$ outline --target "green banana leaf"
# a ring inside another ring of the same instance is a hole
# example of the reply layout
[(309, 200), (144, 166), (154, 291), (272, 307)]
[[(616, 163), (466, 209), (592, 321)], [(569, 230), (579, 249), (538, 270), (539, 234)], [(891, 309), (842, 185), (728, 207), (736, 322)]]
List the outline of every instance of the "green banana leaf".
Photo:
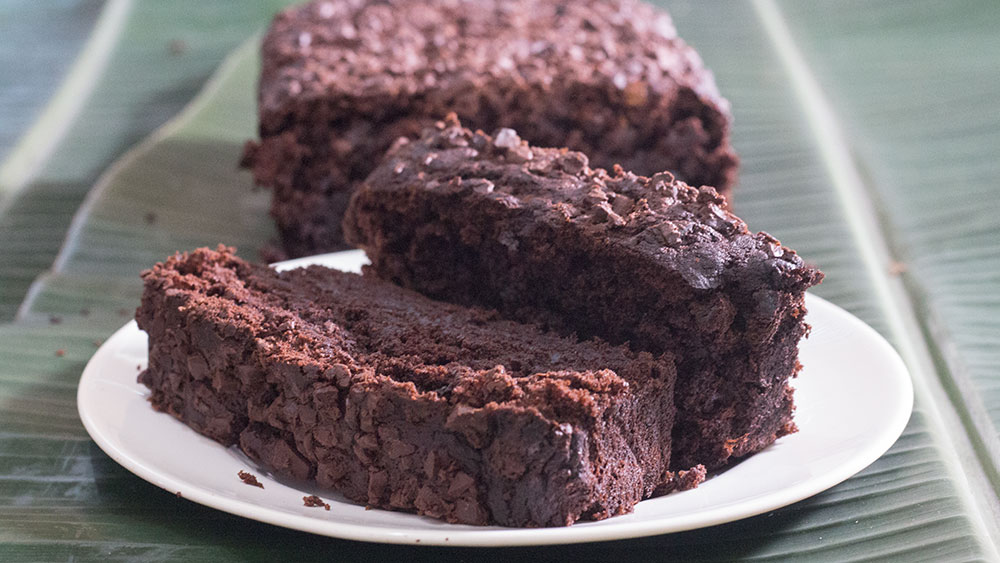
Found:
[(109, 168), (84, 200), (49, 271), (34, 282), (19, 309), (17, 322), (0, 328), (0, 559), (48, 560), (78, 558), (175, 560), (371, 559), (540, 560), (863, 560), (945, 561), (998, 560), (997, 425), (1000, 420), (1000, 225), (996, 198), (1000, 116), (995, 106), (1000, 93), (1000, 3), (830, 3), (760, 2), (667, 3), (681, 34), (700, 51), (733, 107), (735, 144), (744, 162), (734, 206), (753, 228), (770, 232), (826, 271), (827, 279), (816, 292), (853, 312), (885, 335), (902, 354), (915, 378), (916, 409), (900, 441), (871, 467), (827, 492), (772, 513), (717, 527), (644, 539), (575, 546), (486, 550), (384, 546), (322, 538), (247, 521), (175, 498), (120, 469), (88, 439), (75, 414), (75, 384), (97, 341), (128, 320), (140, 290), (137, 272), (175, 250), (222, 243), (237, 245), (249, 259), (274, 236), (266, 211), (268, 194), (253, 190), (248, 175), (235, 168), (242, 144), (254, 131), (254, 86), (258, 63), (254, 39), (234, 52), (182, 113)]
[[(44, 2), (17, 0), (0, 6), (0, 53), (11, 59), (8, 66), (0, 62), (1, 92), (11, 92), (0, 97), (0, 136), (14, 131), (21, 136), (17, 142), (0, 139), (0, 271), (0, 321), (10, 320), (34, 278), (50, 267), (77, 207), (100, 173), (125, 150), (173, 116), (189, 101), (225, 54), (267, 23), (274, 10), (288, 0), (247, 1), (241, 0), (169, 0), (105, 0), (102, 4), (94, 0)], [(93, 20), (101, 12), (78, 56), (69, 55), (59, 40), (65, 35), (76, 38), (72, 30)], [(32, 78), (37, 73), (51, 81), (68, 61), (73, 61), (62, 84), (46, 102), (50, 82)], [(38, 115), (32, 126), (22, 124), (23, 117)], [(60, 55), (67, 61), (45, 60)]]
[[(37, 2), (33, 0), (10, 0), (0, 4), (0, 33), (7, 42), (4, 49), (0, 50), (0, 76), (17, 76), (18, 87), (0, 89), (0, 119), (5, 125), (0, 131), (0, 161), (3, 161), (21, 136), (33, 123), (46, 100), (39, 92), (48, 92), (56, 88), (62, 75), (66, 72), (88, 36), (100, 11), (100, 0), (64, 0), (49, 2)], [(31, 60), (35, 64), (25, 65), (26, 60)]]

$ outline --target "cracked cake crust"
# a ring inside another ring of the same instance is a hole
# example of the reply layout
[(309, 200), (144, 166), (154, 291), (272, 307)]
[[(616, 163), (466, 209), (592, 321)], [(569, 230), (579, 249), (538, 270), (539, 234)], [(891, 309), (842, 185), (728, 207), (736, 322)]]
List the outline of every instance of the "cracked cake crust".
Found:
[(256, 182), (273, 189), (272, 209), (287, 255), (298, 256), (343, 248), (340, 221), (352, 190), (368, 175), (394, 140), (412, 135), (453, 111), (471, 127), (489, 131), (510, 126), (537, 145), (569, 147), (587, 153), (596, 165), (609, 168), (616, 164), (645, 175), (668, 169), (693, 185), (712, 185), (726, 195), (736, 181), (737, 158), (731, 146), (729, 106), (696, 52), (679, 38), (667, 13), (637, 0), (595, 0), (581, 3), (556, 0), (434, 0), (430, 2), (327, 0), (292, 7), (277, 16), (264, 39), (259, 93), (260, 141), (248, 144), (244, 162), (253, 171)]
[(580, 519), (600, 519), (631, 511), (635, 503), (650, 496), (697, 485), (704, 477), (704, 470), (668, 472), (674, 367), (670, 354), (637, 353), (596, 340), (581, 342), (542, 332), (537, 326), (499, 319), (494, 312), (440, 303), (387, 283), (316, 266), (282, 273), (237, 259), (229, 248), (177, 255), (143, 273), (145, 289), (136, 320), (149, 335), (149, 364), (138, 380), (152, 390), (151, 404), (225, 445), (238, 445), (249, 457), (281, 477), (313, 481), (367, 506), (413, 512), (459, 523), (516, 526), (562, 526)]
[(584, 153), (531, 146), (510, 129), (501, 129), (493, 136), (464, 129), (453, 114), (414, 141), (401, 139), (353, 197), (343, 225), (349, 241), (366, 250), (373, 274), (438, 299), (496, 309), (509, 318), (546, 323), (549, 327), (585, 338), (597, 337), (638, 350), (674, 353), (678, 368), (672, 466), (677, 470), (702, 464), (712, 470), (763, 448), (794, 429), (792, 391), (787, 382), (799, 369), (797, 343), (809, 330), (805, 323), (804, 290), (822, 280), (822, 274), (766, 233), (752, 233), (744, 222), (725, 209), (725, 200), (711, 187), (690, 187), (666, 172), (643, 177), (617, 167), (611, 172), (591, 167)]

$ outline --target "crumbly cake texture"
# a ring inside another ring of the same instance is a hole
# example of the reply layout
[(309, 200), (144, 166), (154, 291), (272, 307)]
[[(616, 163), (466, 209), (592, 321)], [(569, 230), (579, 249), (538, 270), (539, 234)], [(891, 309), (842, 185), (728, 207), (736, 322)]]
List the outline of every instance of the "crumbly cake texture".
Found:
[(731, 147), (729, 107), (696, 52), (679, 39), (667, 13), (637, 0), (427, 0), (328, 0), (309, 3), (283, 11), (274, 20), (264, 40), (259, 95), (260, 143), (249, 143), (243, 163), (252, 169), (257, 183), (273, 188), (272, 212), (288, 255), (307, 255), (342, 247), (340, 221), (351, 191), (369, 174), (387, 149), (399, 136), (412, 136), (453, 110), (473, 129), (513, 128), (539, 146), (565, 146), (587, 153), (597, 165), (610, 168), (616, 163), (642, 174), (670, 170), (693, 185), (708, 184), (727, 194), (736, 179), (737, 159)]
[(665, 172), (646, 178), (616, 168), (613, 173), (591, 168), (582, 152), (532, 147), (507, 128), (492, 136), (462, 128), (453, 115), (412, 142), (402, 139), (355, 194), (343, 224), (349, 241), (367, 250), (375, 275), (435, 298), (496, 309), (509, 318), (546, 323), (549, 327), (586, 338), (597, 337), (654, 354), (669, 351), (677, 358), (676, 417), (673, 434), (673, 468), (702, 464), (711, 469), (757, 451), (794, 430), (792, 390), (787, 382), (799, 369), (796, 345), (809, 329), (804, 322), (804, 290), (822, 280), (822, 274), (766, 233), (751, 233), (745, 223), (724, 208), (724, 201), (712, 187), (691, 188)]
[(668, 472), (675, 369), (670, 354), (637, 353), (596, 340), (580, 341), (542, 332), (538, 327), (500, 319), (495, 312), (440, 303), (389, 283), (315, 266), (281, 273), (237, 259), (230, 248), (179, 254), (143, 273), (145, 288), (136, 321), (149, 335), (149, 364), (138, 380), (151, 389), (151, 404), (225, 445), (238, 445), (248, 456), (281, 477), (313, 481), (367, 506), (417, 513), (459, 523), (516, 526), (562, 526), (580, 519), (600, 519), (631, 511), (635, 503), (652, 495), (695, 486), (705, 477), (704, 468), (675, 473)]

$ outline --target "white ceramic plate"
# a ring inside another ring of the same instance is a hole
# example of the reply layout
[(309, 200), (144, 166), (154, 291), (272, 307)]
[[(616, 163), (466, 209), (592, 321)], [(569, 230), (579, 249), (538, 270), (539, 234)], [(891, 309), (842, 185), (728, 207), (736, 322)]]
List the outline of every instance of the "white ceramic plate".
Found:
[[(97, 444), (118, 463), (145, 480), (192, 501), (255, 520), (328, 536), (375, 542), (489, 546), (532, 545), (612, 540), (680, 531), (719, 524), (763, 513), (799, 501), (836, 485), (871, 464), (894, 443), (906, 426), (912, 407), (912, 385), (901, 358), (880, 335), (852, 315), (818, 297), (806, 295), (813, 335), (801, 345), (801, 360), (805, 367), (795, 382), (799, 433), (781, 438), (770, 447), (691, 490), (640, 502), (632, 514), (560, 528), (524, 529), (454, 525), (419, 516), (380, 510), (366, 510), (337, 496), (290, 486), (272, 479), (234, 448), (226, 448), (198, 434), (170, 416), (153, 410), (147, 401), (148, 390), (136, 382), (138, 366), (146, 367), (147, 337), (132, 321), (115, 333), (96, 353), (84, 370), (78, 390), (78, 407), (84, 425)], [(366, 259), (359, 250), (300, 259), (277, 265), (283, 269), (315, 263), (357, 272)], [(317, 493), (331, 505), (331, 510), (304, 507), (303, 495)], [(259, 477), (265, 489), (246, 486), (236, 477), (239, 470), (249, 470)]]

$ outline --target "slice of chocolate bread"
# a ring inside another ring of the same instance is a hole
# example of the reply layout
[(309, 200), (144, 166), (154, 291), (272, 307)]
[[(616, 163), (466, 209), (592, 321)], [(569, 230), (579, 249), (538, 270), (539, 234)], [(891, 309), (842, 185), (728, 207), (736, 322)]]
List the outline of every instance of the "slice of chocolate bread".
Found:
[(694, 185), (709, 184), (725, 192), (735, 183), (737, 161), (729, 140), (729, 107), (695, 51), (678, 38), (667, 13), (637, 0), (596, 0), (581, 2), (554, 0), (324, 0), (290, 8), (276, 17), (264, 40), (259, 94), (260, 144), (249, 144), (245, 160), (259, 184), (273, 188), (272, 208), (286, 252), (294, 257), (341, 247), (340, 220), (352, 189), (369, 174), (392, 142), (402, 135), (415, 135), (453, 110), (473, 128), (514, 127), (527, 139), (543, 146), (565, 146), (587, 153), (600, 167), (620, 164), (641, 174), (669, 170)]
[(636, 353), (595, 340), (582, 342), (541, 332), (536, 326), (498, 319), (495, 313), (436, 302), (386, 282), (318, 267), (279, 272), (235, 258), (230, 248), (177, 255), (143, 273), (145, 289), (136, 319), (149, 336), (149, 365), (138, 379), (152, 390), (151, 404), (225, 445), (237, 444), (247, 455), (280, 476), (313, 481), (368, 506), (415, 512), (453, 522), (515, 526), (561, 526), (582, 519), (599, 519), (631, 511), (635, 503), (655, 493), (694, 486), (704, 477), (703, 469), (676, 476), (668, 472), (674, 367), (670, 354)]
[(501, 130), (493, 137), (463, 129), (452, 116), (413, 142), (401, 141), (354, 195), (343, 226), (349, 241), (366, 249), (376, 275), (439, 299), (494, 308), (513, 319), (541, 321), (584, 338), (596, 337), (656, 354), (668, 351), (675, 354), (678, 372), (672, 466), (680, 469), (703, 463), (708, 469), (757, 451), (794, 429), (792, 391), (786, 383), (798, 371), (797, 344), (809, 329), (804, 322), (803, 292), (823, 276), (766, 233), (751, 234), (744, 222), (724, 209), (724, 201), (712, 187), (693, 188), (665, 173), (646, 178), (617, 169), (613, 174), (590, 168), (583, 153), (531, 147), (509, 129)]

